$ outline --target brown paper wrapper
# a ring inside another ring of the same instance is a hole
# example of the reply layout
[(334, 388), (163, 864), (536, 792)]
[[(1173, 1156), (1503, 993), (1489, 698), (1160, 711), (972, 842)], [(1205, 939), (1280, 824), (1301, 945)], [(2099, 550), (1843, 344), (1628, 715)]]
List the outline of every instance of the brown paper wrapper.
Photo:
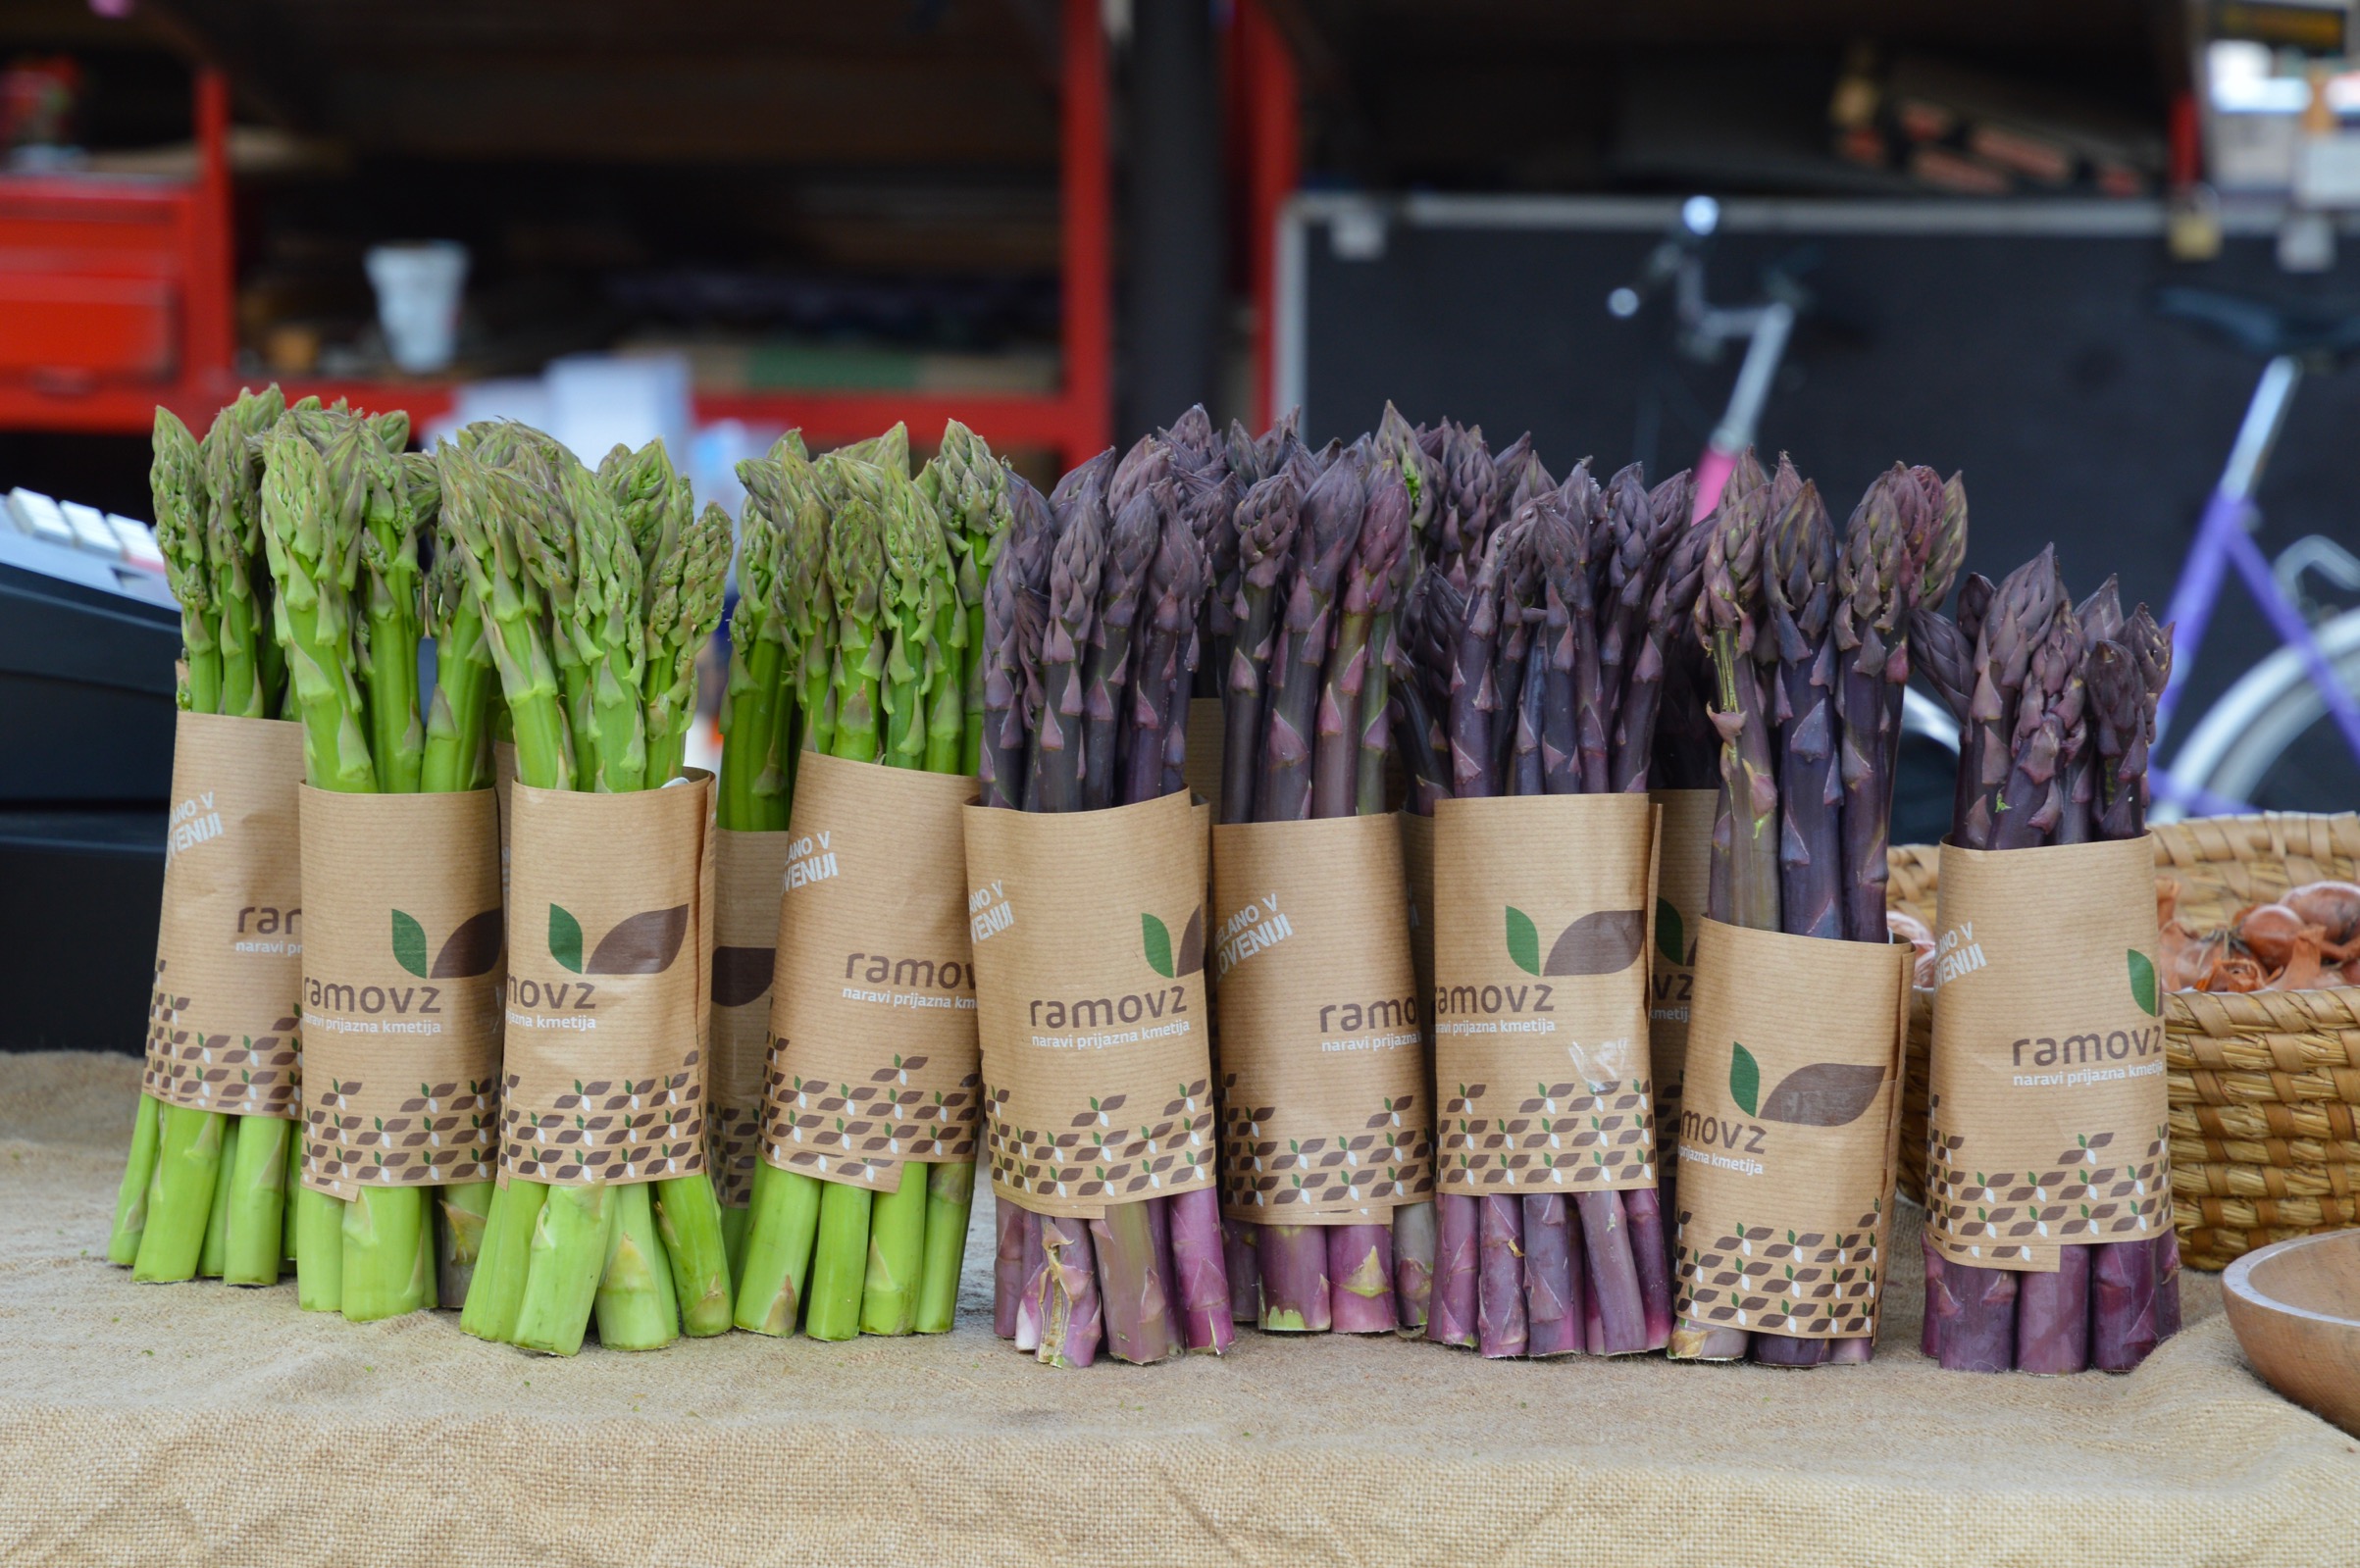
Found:
[(711, 977), (711, 1020), (706, 1117), (709, 1169), (721, 1203), (732, 1208), (746, 1205), (760, 1153), (763, 1098), (780, 908), (792, 833), (716, 830), (716, 940)]
[(288, 722), (181, 712), (178, 714), (165, 875), (142, 1087), (152, 1097), (181, 1107), (240, 1115), (296, 1117), (300, 1109), (299, 1010), (303, 935), (296, 793), (303, 772), (301, 726)]
[(631, 1183), (686, 1177), (704, 1170), (704, 1052), (708, 1027), (715, 880), (711, 774), (692, 769), (687, 782), (644, 792), (602, 794), (513, 786), (509, 966), (506, 995), (502, 1168), (508, 1176), (547, 1183)]
[(1433, 1189), (1431, 1121), (1415, 976), (1410, 950), (1400, 828), (1388, 815), (1214, 828), (1212, 967), (1221, 1031), (1222, 1195), (1224, 1214), (1243, 1220), (1293, 1223), (1350, 1223), (1384, 1219), (1397, 1204), (1429, 1200)]
[(1718, 790), (1657, 790), (1649, 796), (1661, 812), (1658, 841), (1658, 880), (1650, 970), (1650, 1053), (1658, 1126), (1677, 1126), (1696, 978), (1697, 941), (1709, 901), (1712, 834), (1719, 796)]
[(1752, 931), (1706, 920), (1696, 937), (1691, 1076), (1678, 1124), (1676, 1306), (1682, 1320), (1799, 1338), (1873, 1336), (1883, 1296), (1910, 975), (1910, 949)]
[(504, 969), (496, 807), (492, 791), (398, 795), (337, 793), (304, 786), (299, 793), (306, 916), (302, 1024), (305, 1051), (304, 1185), (349, 1200), (365, 1186), (436, 1186), (490, 1180), (496, 1163)]
[(1654, 808), (1643, 794), (1603, 794), (1491, 798), (1441, 802), (1434, 815), (1435, 978), (1433, 991), (1435, 1072), (1442, 1096), (1439, 1154), (1443, 1187), (1450, 1191), (1632, 1189), (1657, 1185), (1648, 1037), (1648, 954), (1651, 947)]
[(2137, 1239), (2161, 1233), (2171, 1224), (2167, 1087), (2151, 841), (2127, 840), (1995, 852), (1941, 846), (1928, 1121), (1927, 1232), (1944, 1255), (1962, 1263), (2030, 1272), (2054, 1272), (2062, 1245)]
[(979, 807), (965, 808), (965, 844), (992, 1175), (995, 1191), (1033, 1212), (1086, 1218), (1101, 1217), (1107, 1205), (1212, 1184), (1215, 1140), (1204, 979), (1205, 829), (1184, 793), (1174, 793), (1145, 804), (1067, 815), (1041, 815)]
[(898, 1191), (906, 1165), (973, 1161), (982, 1083), (964, 885), (961, 812), (978, 794), (974, 779), (890, 768), (806, 753), (798, 762), (784, 897), (774, 924), (777, 957), (764, 1108), (764, 1155), (779, 1168), (883, 1191)]
[(1397, 818), (1400, 828), (1410, 907), (1411, 947), (1429, 1042), (1433, 1038), (1431, 1009), (1434, 980), (1434, 894), (1433, 858), (1434, 825), (1431, 817), (1403, 812)]
[(499, 858), (500, 884), (503, 899), (507, 898), (511, 877), (511, 823), (512, 789), (518, 778), (517, 746), (512, 742), (496, 741), (492, 743), (493, 765), (493, 785), (499, 813)]

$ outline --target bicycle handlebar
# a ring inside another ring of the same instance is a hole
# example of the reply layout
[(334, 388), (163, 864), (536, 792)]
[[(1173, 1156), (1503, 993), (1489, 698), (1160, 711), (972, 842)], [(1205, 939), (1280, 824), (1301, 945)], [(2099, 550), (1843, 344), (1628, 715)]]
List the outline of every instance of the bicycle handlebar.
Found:
[(2267, 358), (2289, 356), (2306, 360), (2326, 359), (2340, 367), (2360, 357), (2360, 313), (2336, 311), (2304, 304), (2275, 304), (2193, 287), (2174, 286), (2159, 289), (2153, 301), (2158, 314), (2209, 329), (2238, 347)]

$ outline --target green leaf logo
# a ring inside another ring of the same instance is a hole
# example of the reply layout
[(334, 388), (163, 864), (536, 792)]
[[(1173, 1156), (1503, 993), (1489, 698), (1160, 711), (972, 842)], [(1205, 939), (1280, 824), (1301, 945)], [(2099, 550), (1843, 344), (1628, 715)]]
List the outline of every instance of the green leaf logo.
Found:
[(391, 909), (391, 950), (397, 962), (410, 974), (422, 979), (427, 977), (427, 938), (424, 929), (413, 917), (398, 909)]
[(1656, 909), (1656, 941), (1659, 953), (1670, 963), (1682, 965), (1686, 964), (1685, 951), (1685, 935), (1680, 917), (1676, 909), (1666, 899), (1659, 897)]
[(560, 906), (553, 903), (549, 905), (548, 945), (552, 957), (565, 969), (576, 974), (582, 973), (583, 932), (577, 920)]
[(1729, 1079), (1732, 1097), (1748, 1115), (1756, 1114), (1759, 1098), (1761, 1076), (1758, 1062), (1742, 1044), (1733, 1042)]
[(2134, 1000), (2150, 1016), (2160, 1016), (2157, 975), (2152, 959), (2132, 948), (2127, 955), (2130, 987)]
[(1151, 913), (1143, 913), (1142, 918), (1144, 950), (1147, 961), (1155, 972), (1167, 980), (1175, 977), (1175, 968), (1171, 939), (1168, 930), (1160, 920)]
[(1532, 919), (1513, 906), (1506, 906), (1506, 936), (1509, 954), (1515, 964), (1526, 973), (1536, 976), (1541, 974), (1538, 933)]

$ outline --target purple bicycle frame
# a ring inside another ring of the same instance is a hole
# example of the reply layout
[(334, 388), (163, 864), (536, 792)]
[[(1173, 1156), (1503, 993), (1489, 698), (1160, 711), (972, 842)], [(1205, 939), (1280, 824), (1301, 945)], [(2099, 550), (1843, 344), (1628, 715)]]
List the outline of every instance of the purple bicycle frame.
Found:
[[(2266, 364), (2220, 481), (2206, 505), (2190, 551), (2173, 594), (2167, 619), (2175, 627), (2173, 667), (2157, 709), (2158, 745), (2167, 732), (2223, 588), (2226, 569), (2232, 563), (2282, 642), (2296, 650), (2356, 759), (2360, 759), (2360, 702), (2343, 686), (2297, 607), (2281, 591), (2269, 562), (2251, 536), (2260, 517), (2251, 496), (2284, 420), (2304, 368), (2297, 357), (2282, 354)], [(2157, 798), (2213, 813), (2250, 812), (2252, 806), (2176, 782), (2166, 768), (2152, 770)]]

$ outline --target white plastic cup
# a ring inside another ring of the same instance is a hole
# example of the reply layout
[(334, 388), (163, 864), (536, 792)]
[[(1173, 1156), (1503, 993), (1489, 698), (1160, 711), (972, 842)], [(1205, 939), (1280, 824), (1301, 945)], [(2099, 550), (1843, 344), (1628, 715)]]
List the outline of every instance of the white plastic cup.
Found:
[(430, 374), (446, 369), (454, 358), (459, 309), (469, 263), (468, 247), (454, 240), (373, 246), (365, 255), (366, 270), (377, 294), (380, 324), (395, 365), (406, 374)]

